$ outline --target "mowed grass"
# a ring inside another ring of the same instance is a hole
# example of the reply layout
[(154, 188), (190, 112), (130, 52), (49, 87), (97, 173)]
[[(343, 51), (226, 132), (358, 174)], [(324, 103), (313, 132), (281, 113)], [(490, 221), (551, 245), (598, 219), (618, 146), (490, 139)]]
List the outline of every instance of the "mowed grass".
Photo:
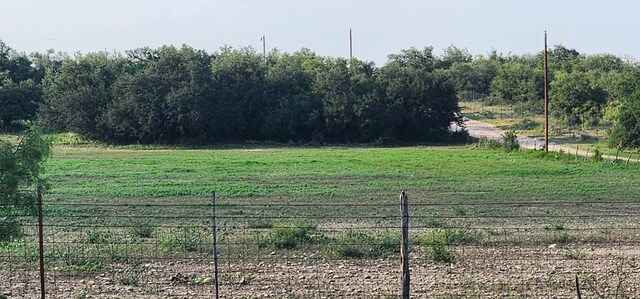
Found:
[(51, 186), (47, 196), (54, 201), (103, 200), (112, 202), (124, 199), (141, 200), (170, 198), (174, 203), (189, 202), (196, 198), (207, 199), (214, 190), (222, 199), (238, 199), (292, 197), (304, 201), (322, 201), (327, 203), (345, 201), (354, 202), (387, 200), (403, 190), (434, 201), (455, 202), (464, 201), (546, 201), (635, 200), (640, 193), (638, 166), (634, 164), (629, 166), (556, 159), (552, 156), (542, 158), (540, 152), (524, 152), (506, 153), (498, 150), (459, 147), (356, 148), (313, 148), (201, 150), (136, 150), (89, 148), (56, 148), (53, 157), (47, 161), (46, 167)]

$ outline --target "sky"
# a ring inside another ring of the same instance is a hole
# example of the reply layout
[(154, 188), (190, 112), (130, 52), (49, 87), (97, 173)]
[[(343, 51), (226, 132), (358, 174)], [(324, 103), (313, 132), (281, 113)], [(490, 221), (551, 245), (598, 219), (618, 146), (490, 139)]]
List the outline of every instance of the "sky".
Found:
[(165, 45), (187, 45), (213, 53), (226, 45), (234, 48), (251, 47), (262, 52), (261, 36), (265, 36), (267, 51), (276, 48), (282, 52), (293, 52), (307, 47), (320, 56), (349, 57), (349, 28), (353, 33), (353, 55), (358, 59), (375, 62), (379, 67), (385, 63), (389, 54), (398, 53), (403, 49), (433, 46), (435, 54), (442, 54), (443, 50), (451, 45), (467, 49), (472, 55), (485, 55), (494, 50), (506, 55), (534, 53), (542, 51), (544, 31), (548, 32), (549, 46), (561, 44), (585, 54), (609, 53), (632, 60), (640, 59), (640, 19), (637, 15), (640, 10), (640, 1), (618, 0), (598, 1), (586, 0), (370, 0), (163, 0), (0, 0), (0, 39), (16, 51), (28, 53), (52, 49), (69, 53), (104, 51), (123, 51), (147, 46), (153, 48)]

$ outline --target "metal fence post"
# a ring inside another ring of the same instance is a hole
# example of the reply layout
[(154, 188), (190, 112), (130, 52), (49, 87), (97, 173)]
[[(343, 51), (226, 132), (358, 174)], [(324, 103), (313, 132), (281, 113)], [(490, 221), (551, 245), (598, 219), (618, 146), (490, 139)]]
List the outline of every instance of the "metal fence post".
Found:
[(408, 231), (409, 225), (408, 202), (408, 197), (403, 190), (400, 196), (402, 221), (401, 219), (402, 230), (401, 255), (402, 264), (401, 268), (402, 274), (402, 299), (408, 299), (410, 296), (410, 281), (409, 258), (409, 242)]
[(38, 230), (39, 252), (39, 259), (40, 281), (40, 290), (41, 294), (40, 298), (45, 299), (46, 294), (45, 285), (45, 269), (44, 258), (43, 225), (43, 221), (42, 204), (43, 200), (42, 191), (42, 183), (38, 180), (37, 191), (37, 202), (38, 224)]
[(215, 292), (215, 299), (219, 299), (219, 280), (218, 261), (217, 238), (216, 210), (216, 195), (214, 191), (211, 198), (212, 204), (212, 229), (213, 251), (214, 258)]

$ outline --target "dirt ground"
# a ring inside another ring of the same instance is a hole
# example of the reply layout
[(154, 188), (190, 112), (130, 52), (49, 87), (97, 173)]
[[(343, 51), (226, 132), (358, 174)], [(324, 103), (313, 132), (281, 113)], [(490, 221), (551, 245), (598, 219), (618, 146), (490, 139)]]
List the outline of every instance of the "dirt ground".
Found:
[[(412, 247), (411, 262), (411, 293), (413, 298), (576, 298), (576, 274), (580, 285), (583, 298), (640, 298), (640, 273), (638, 261), (640, 247), (636, 245), (587, 246), (552, 245), (546, 246), (525, 247), (515, 246), (457, 246), (454, 264), (439, 264), (431, 262), (424, 247)], [(267, 255), (250, 259), (220, 260), (220, 298), (397, 298), (400, 292), (399, 258), (333, 260), (316, 253), (272, 252)], [(149, 260), (142, 264), (132, 273), (124, 267), (107, 272), (98, 272), (80, 277), (65, 276), (54, 272), (47, 272), (47, 298), (212, 298), (215, 293), (214, 285), (209, 278), (214, 274), (212, 261), (192, 259), (181, 261)], [(26, 272), (15, 269), (11, 272), (1, 271), (0, 287), (3, 294), (9, 298), (39, 298), (37, 271)], [(127, 286), (123, 277), (129, 277), (134, 274), (138, 281)]]

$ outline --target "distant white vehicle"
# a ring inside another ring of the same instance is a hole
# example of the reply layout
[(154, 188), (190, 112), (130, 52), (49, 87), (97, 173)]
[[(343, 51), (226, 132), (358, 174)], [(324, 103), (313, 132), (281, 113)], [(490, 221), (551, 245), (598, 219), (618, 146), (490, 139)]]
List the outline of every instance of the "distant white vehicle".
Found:
[(469, 120), (468, 118), (456, 112), (454, 112), (454, 117), (456, 121), (459, 121), (464, 122)]

